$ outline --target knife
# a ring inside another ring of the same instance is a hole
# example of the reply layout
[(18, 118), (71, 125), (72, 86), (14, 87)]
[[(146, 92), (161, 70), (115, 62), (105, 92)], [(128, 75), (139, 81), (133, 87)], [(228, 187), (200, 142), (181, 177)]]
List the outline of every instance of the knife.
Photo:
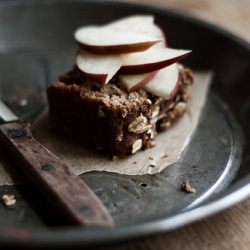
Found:
[(32, 127), (30, 123), (19, 121), (18, 117), (0, 100), (0, 118), (6, 123), (0, 126), (0, 142), (7, 153), (14, 161), (26, 178), (48, 201), (56, 213), (66, 222), (72, 225), (79, 225), (99, 227), (113, 227), (114, 223), (112, 218), (103, 204), (95, 194), (79, 176), (75, 174), (57, 157), (32, 137)]

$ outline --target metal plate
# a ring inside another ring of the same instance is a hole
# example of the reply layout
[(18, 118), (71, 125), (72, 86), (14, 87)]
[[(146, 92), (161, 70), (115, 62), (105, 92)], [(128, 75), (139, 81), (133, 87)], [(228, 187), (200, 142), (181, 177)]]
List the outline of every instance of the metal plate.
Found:
[[(170, 12), (136, 5), (99, 1), (0, 1), (0, 95), (20, 117), (33, 121), (46, 105), (46, 87), (49, 82), (56, 80), (57, 76), (65, 72), (73, 66), (75, 53), (77, 48), (72, 36), (74, 30), (83, 24), (104, 23), (119, 17), (139, 13), (147, 13), (154, 14), (157, 22), (167, 34), (169, 45), (178, 48), (193, 49), (193, 54), (185, 59), (184, 64), (195, 70), (213, 70), (215, 76), (197, 128), (189, 144), (183, 152), (179, 161), (157, 175), (129, 176), (99, 172), (94, 172), (81, 175), (87, 184), (93, 189), (109, 210), (117, 225), (115, 230), (96, 230), (78, 227), (73, 228), (62, 224), (43, 199), (29, 185), (0, 187), (0, 196), (6, 193), (14, 193), (18, 199), (15, 208), (9, 210), (0, 204), (0, 246), (22, 246), (59, 248), (63, 246), (93, 246), (163, 231), (167, 231), (216, 212), (229, 206), (250, 194), (249, 183), (249, 160), (250, 88), (248, 81), (250, 74), (250, 46), (241, 40), (217, 28), (191, 18)], [(196, 194), (187, 194), (181, 190), (182, 182), (187, 178), (196, 190)], [(0, 151), (0, 157), (4, 162), (8, 160)]]

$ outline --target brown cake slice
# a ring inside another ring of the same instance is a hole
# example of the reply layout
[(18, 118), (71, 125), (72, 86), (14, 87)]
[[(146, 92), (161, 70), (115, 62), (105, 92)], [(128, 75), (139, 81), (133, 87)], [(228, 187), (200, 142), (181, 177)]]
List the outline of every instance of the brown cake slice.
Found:
[(123, 18), (101, 26), (84, 26), (76, 30), (74, 36), (80, 47), (76, 57), (76, 65), (74, 69), (65, 75), (60, 77), (58, 83), (53, 83), (48, 87), (49, 115), (52, 129), (84, 142), (89, 141), (99, 150), (104, 151), (113, 159), (136, 153), (139, 149), (146, 149), (154, 146), (154, 140), (158, 131), (163, 131), (169, 128), (176, 119), (183, 115), (186, 109), (186, 103), (190, 97), (187, 87), (193, 80), (190, 70), (179, 67), (177, 63), (192, 51), (167, 48), (165, 33), (154, 22), (154, 17), (150, 15), (136, 15)]
[(193, 79), (190, 69), (180, 68), (180, 83), (178, 91), (171, 100), (165, 100), (162, 98), (151, 94), (142, 89), (129, 93), (120, 85), (116, 77), (111, 80), (109, 84), (101, 85), (83, 78), (82, 73), (76, 66), (74, 69), (65, 75), (60, 77), (58, 82), (50, 84), (47, 90), (49, 106), (49, 112), (50, 122), (52, 129), (83, 142), (89, 141), (98, 149), (109, 155), (113, 160), (128, 154), (133, 154), (142, 149), (146, 149), (154, 146), (154, 140), (157, 132), (167, 130), (176, 119), (182, 116), (186, 109), (186, 103), (190, 97), (188, 90), (188, 86), (192, 83)]

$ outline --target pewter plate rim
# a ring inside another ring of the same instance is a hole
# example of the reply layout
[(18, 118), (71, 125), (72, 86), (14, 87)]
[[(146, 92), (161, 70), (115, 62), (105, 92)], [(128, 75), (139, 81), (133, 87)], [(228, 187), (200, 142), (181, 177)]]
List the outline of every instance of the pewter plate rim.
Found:
[[(198, 205), (181, 212), (173, 216), (166, 218), (160, 217), (153, 220), (135, 225), (128, 225), (114, 230), (88, 229), (71, 227), (63, 228), (54, 228), (50, 230), (32, 230), (31, 238), (27, 242), (22, 244), (32, 247), (44, 247), (48, 246), (52, 247), (69, 246), (94, 246), (134, 238), (136, 237), (150, 235), (155, 233), (166, 232), (185, 225), (191, 222), (204, 218), (229, 207), (235, 204), (250, 195), (250, 175), (246, 175), (223, 191), (214, 196), (210, 199), (200, 203)], [(117, 5), (126, 7), (127, 6), (140, 8), (143, 10), (151, 10), (168, 15), (173, 15), (177, 17), (188, 21), (192, 23), (196, 23), (205, 29), (209, 29), (227, 37), (239, 45), (250, 50), (249, 44), (245, 42), (241, 39), (221, 29), (193, 18), (171, 12), (138, 5), (124, 3), (100, 1), (94, 1), (94, 2), (105, 5)], [(1, 228), (2, 233), (0, 233), (0, 245), (12, 246), (18, 246), (18, 244), (4, 237), (4, 232), (9, 228)], [(21, 3), (31, 4), (35, 4), (35, 1), (27, 1)], [(91, 1), (72, 1), (72, 5), (75, 2), (82, 3), (89, 2)], [(6, 1), (0, 1), (0, 4), (10, 4)], [(13, 1), (12, 4), (18, 3), (18, 1)], [(39, 1), (42, 3), (48, 1)], [(60, 1), (54, 1), (55, 3)]]

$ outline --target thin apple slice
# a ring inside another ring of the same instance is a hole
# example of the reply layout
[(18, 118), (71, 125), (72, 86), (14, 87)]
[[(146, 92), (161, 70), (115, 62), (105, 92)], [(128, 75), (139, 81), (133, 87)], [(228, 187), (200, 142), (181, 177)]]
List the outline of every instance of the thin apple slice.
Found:
[(118, 75), (119, 80), (123, 86), (127, 89), (128, 92), (132, 92), (138, 90), (148, 83), (148, 82), (152, 80), (154, 76), (159, 72), (157, 71), (152, 72), (143, 74), (135, 75)]
[(81, 48), (91, 53), (100, 55), (107, 54), (124, 54), (136, 52), (145, 51), (156, 43), (161, 42), (161, 39), (152, 37), (136, 32), (129, 30), (122, 29), (109, 27), (85, 26), (85, 27), (81, 28), (76, 31), (74, 35), (76, 40), (79, 44)]
[(167, 47), (167, 39), (163, 30), (156, 24), (154, 24), (153, 27), (151, 27), (147, 33), (145, 33), (146, 35), (162, 39), (162, 41), (158, 43), (151, 47), (154, 48), (162, 48)]
[(178, 89), (180, 81), (179, 78), (179, 71), (178, 64), (176, 63), (160, 70), (159, 71), (152, 79), (152, 80), (147, 83), (143, 88), (144, 89), (148, 92), (153, 94), (157, 96), (163, 97), (163, 98), (168, 100), (172, 98), (174, 96)]
[(123, 63), (123, 57), (120, 55), (102, 55), (102, 56), (91, 54), (85, 51), (81, 50), (80, 50), (77, 55), (76, 60), (76, 64), (86, 77), (91, 80), (99, 83), (104, 85), (104, 84), (108, 83), (110, 79), (114, 76), (122, 65)]
[(144, 34), (148, 36), (157, 38), (162, 39), (162, 42), (160, 42), (154, 45), (154, 47), (166, 47), (167, 44), (165, 35), (163, 31), (158, 25), (154, 23), (154, 16), (150, 15), (133, 15), (123, 18), (119, 19), (110, 23), (106, 24), (105, 27), (113, 27), (123, 29), (125, 29), (137, 32)]
[(131, 15), (133, 16), (128, 16), (114, 21), (105, 25), (105, 27), (113, 27), (121, 29), (125, 29), (130, 30), (136, 32), (142, 33), (148, 35), (147, 33), (149, 29), (151, 29), (154, 24), (154, 16), (150, 15)]
[(123, 75), (140, 74), (147, 73), (161, 69), (179, 61), (188, 55), (188, 54), (192, 52), (188, 50), (181, 50), (166, 48), (151, 48), (143, 52), (132, 53), (130, 54), (124, 55), (124, 62), (118, 73)]

